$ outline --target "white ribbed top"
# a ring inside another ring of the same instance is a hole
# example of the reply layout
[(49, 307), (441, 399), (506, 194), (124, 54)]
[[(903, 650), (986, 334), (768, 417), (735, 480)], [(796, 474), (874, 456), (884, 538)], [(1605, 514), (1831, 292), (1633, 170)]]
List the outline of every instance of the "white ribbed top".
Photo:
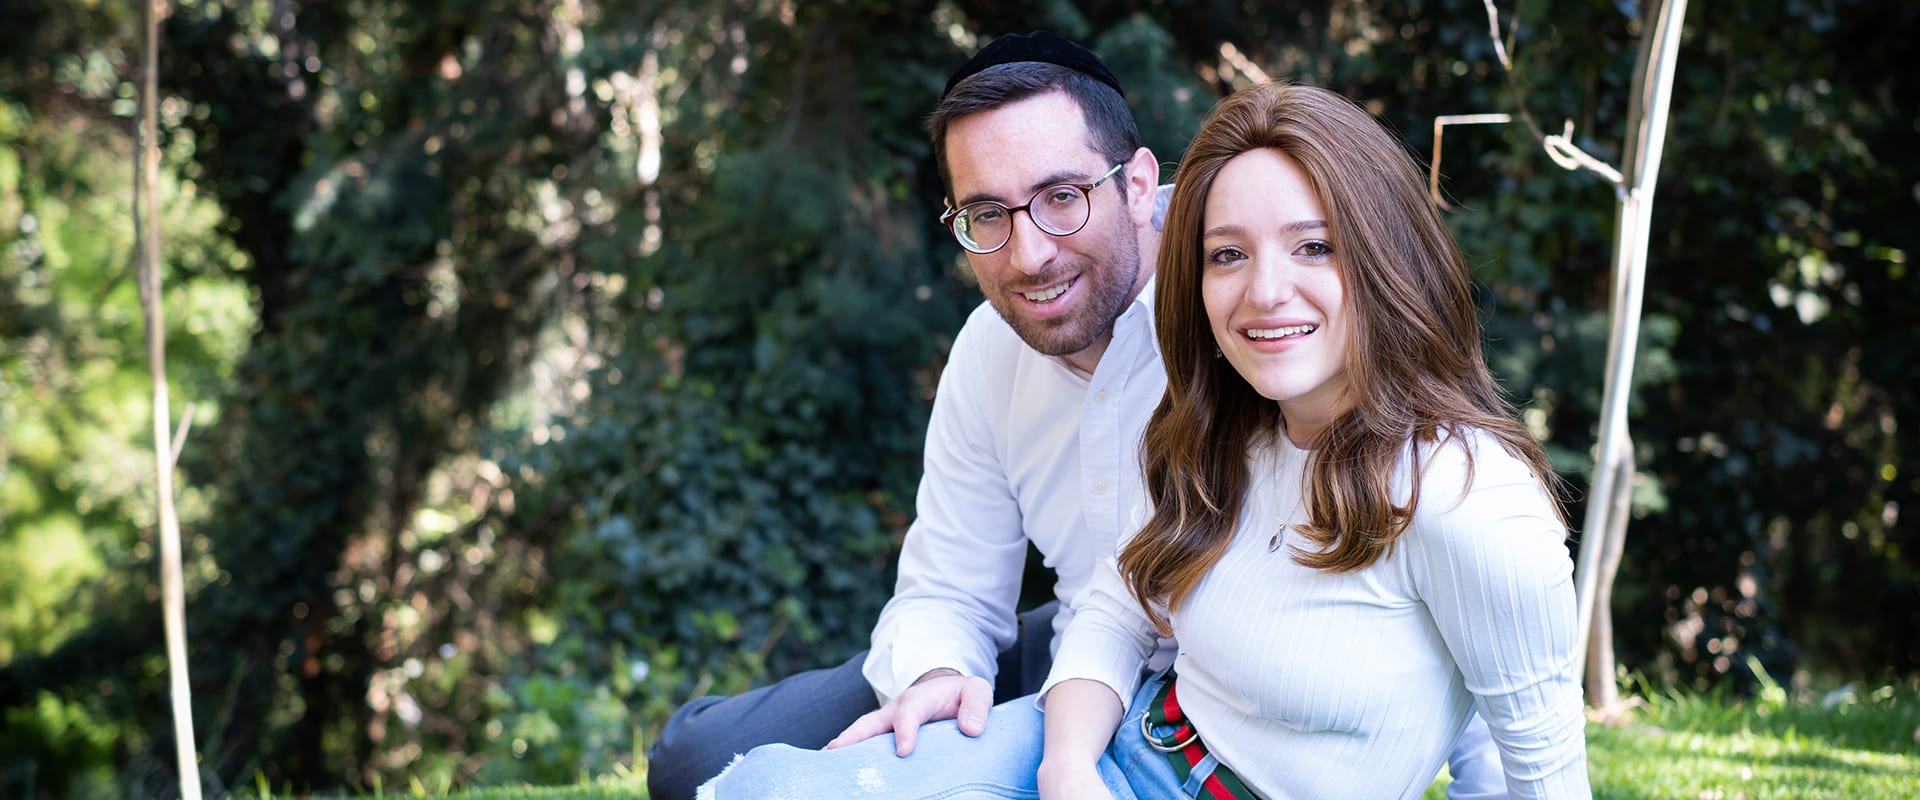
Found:
[[(1267, 548), (1277, 525), (1304, 521), (1300, 480), (1309, 454), (1281, 438), (1251, 456), (1253, 481), (1234, 543), (1172, 619), (1178, 643), (1180, 702), (1213, 752), (1265, 798), (1417, 798), (1429, 784), (1476, 704), (1492, 729), (1512, 798), (1589, 797), (1580, 688), (1574, 652), (1575, 602), (1564, 532), (1531, 472), (1485, 434), (1475, 434), (1471, 490), (1464, 451), (1458, 442), (1429, 446), (1421, 499), (1412, 525), (1391, 554), (1358, 573), (1330, 574), (1301, 567), (1288, 552), (1309, 543), (1288, 530), (1277, 553)], [(1078, 604), (1080, 610), (1065, 634), (1048, 685), (1070, 678), (1099, 679), (1123, 698), (1131, 697), (1155, 638), (1109, 559)], [(1404, 457), (1395, 483), (1404, 498), (1411, 469)]]

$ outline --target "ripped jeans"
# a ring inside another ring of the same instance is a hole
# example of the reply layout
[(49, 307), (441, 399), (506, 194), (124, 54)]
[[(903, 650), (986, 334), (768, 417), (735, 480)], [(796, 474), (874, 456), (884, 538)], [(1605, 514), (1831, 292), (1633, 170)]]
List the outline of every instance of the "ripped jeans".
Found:
[[(923, 725), (914, 752), (905, 758), (895, 756), (893, 736), (884, 734), (853, 746), (830, 751), (804, 750), (785, 745), (767, 745), (752, 750), (699, 790), (697, 800), (810, 800), (814, 798), (858, 798), (864, 800), (1030, 800), (1037, 797), (1036, 775), (1043, 752), (1043, 715), (1030, 695), (998, 705), (991, 710), (985, 732), (977, 738), (963, 735), (952, 720)], [(1177, 782), (1165, 755), (1148, 747), (1140, 732), (1141, 718), (1160, 684), (1159, 676), (1144, 682), (1097, 766), (1102, 779), (1117, 800), (1154, 800), (1192, 797)], [(1197, 770), (1195, 784), (1211, 771), (1210, 766)]]

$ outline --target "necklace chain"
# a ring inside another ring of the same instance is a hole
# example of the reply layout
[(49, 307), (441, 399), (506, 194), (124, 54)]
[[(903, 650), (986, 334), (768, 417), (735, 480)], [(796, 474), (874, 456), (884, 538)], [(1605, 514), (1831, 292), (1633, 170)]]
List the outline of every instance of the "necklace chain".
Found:
[[(1288, 522), (1289, 516), (1286, 512), (1277, 512), (1274, 530), (1270, 538), (1267, 549), (1269, 553), (1278, 552), (1283, 536), (1289, 526)], [(1285, 471), (1279, 461), (1284, 457), (1284, 450), (1276, 448), (1273, 468), (1275, 496), (1276, 500), (1275, 506), (1276, 510), (1280, 507), (1277, 500), (1281, 493), (1281, 487), (1282, 475)], [(1298, 509), (1303, 498), (1296, 497), (1295, 508)]]

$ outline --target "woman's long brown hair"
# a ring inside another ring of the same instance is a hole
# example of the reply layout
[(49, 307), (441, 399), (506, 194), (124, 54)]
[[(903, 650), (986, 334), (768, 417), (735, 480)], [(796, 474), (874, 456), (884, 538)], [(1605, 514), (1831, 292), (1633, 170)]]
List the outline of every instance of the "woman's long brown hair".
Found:
[[(1120, 552), (1119, 565), (1132, 593), (1163, 634), (1171, 634), (1168, 614), (1182, 603), (1230, 545), (1248, 488), (1250, 448), (1285, 431), (1278, 404), (1259, 395), (1218, 352), (1202, 300), (1202, 234), (1206, 199), (1220, 168), (1240, 153), (1267, 147), (1283, 151), (1302, 167), (1323, 209), (1344, 289), (1349, 346), (1343, 365), (1351, 407), (1314, 441), (1303, 488), (1310, 523), (1297, 528), (1314, 547), (1294, 549), (1295, 561), (1327, 572), (1359, 571), (1389, 553), (1412, 519), (1419, 500), (1420, 446), (1446, 435), (1482, 430), (1532, 469), (1553, 498), (1556, 481), (1542, 450), (1515, 418), (1486, 367), (1466, 266), (1405, 149), (1362, 109), (1337, 93), (1310, 86), (1274, 83), (1250, 87), (1223, 100), (1201, 127), (1176, 175), (1159, 254), (1155, 313), (1168, 386), (1145, 431), (1142, 460), (1154, 514)], [(1414, 490), (1403, 507), (1392, 500), (1393, 479), (1403, 453), (1410, 453)]]

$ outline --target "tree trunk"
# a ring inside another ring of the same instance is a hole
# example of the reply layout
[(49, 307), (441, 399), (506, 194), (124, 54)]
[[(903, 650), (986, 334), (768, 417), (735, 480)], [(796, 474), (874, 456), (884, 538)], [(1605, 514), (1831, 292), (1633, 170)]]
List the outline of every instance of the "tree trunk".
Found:
[[(1605, 607), (1614, 571), (1600, 567), (1603, 559), (1615, 562), (1624, 543), (1628, 488), (1633, 469), (1633, 452), (1627, 417), (1637, 346), (1652, 216), (1652, 203), (1663, 151), (1680, 35), (1687, 0), (1661, 0), (1647, 9), (1649, 23), (1633, 78), (1622, 167), (1618, 175), (1610, 313), (1612, 326), (1608, 352), (1598, 454), (1577, 572), (1577, 649), (1583, 657), (1592, 652), (1597, 612)], [(1601, 683), (1612, 686), (1610, 671)], [(1617, 698), (1617, 686), (1604, 693)], [(1590, 698), (1599, 687), (1589, 684)]]
[(1625, 528), (1631, 505), (1631, 488), (1635, 470), (1631, 459), (1616, 461), (1612, 495), (1608, 498), (1593, 498), (1593, 502), (1609, 502), (1608, 520), (1611, 527), (1596, 567), (1597, 586), (1594, 598), (1593, 618), (1587, 652), (1586, 686), (1589, 706), (1600, 711), (1603, 719), (1613, 720), (1619, 712), (1621, 699), (1617, 682), (1611, 623), (1611, 588), (1624, 553)]

